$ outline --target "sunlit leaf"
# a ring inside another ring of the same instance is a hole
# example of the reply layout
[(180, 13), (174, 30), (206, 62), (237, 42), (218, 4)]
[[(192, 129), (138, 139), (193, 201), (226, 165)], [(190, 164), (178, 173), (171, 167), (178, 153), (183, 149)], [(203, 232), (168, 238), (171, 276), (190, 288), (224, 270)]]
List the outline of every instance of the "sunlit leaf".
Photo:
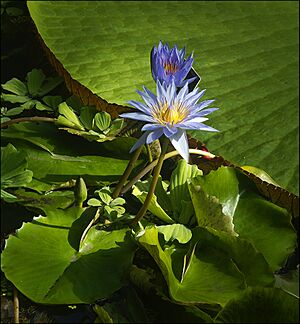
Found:
[(107, 232), (94, 229), (90, 229), (78, 252), (71, 246), (68, 240), (68, 233), (73, 222), (82, 214), (83, 210), (77, 207), (73, 207), (66, 209), (55, 209), (48, 206), (47, 217), (36, 217), (33, 222), (24, 224), (18, 231), (16, 235), (11, 235), (7, 241), (5, 249), (1, 256), (1, 266), (8, 280), (12, 281), (17, 288), (30, 299), (38, 303), (59, 304), (91, 303), (98, 299), (107, 297), (122, 286), (130, 267), (135, 247), (127, 238), (128, 231), (125, 229)]
[[(200, 88), (208, 88), (205, 97), (209, 99), (217, 98), (214, 105), (220, 109), (212, 114), (208, 124), (218, 129), (220, 133), (202, 132), (192, 132), (194, 136), (206, 143), (209, 150), (239, 165), (250, 165), (263, 169), (284, 188), (297, 194), (299, 189), (298, 156), (299, 141), (297, 136), (299, 131), (298, 110), (298, 4), (294, 1), (269, 2), (257, 1), (245, 4), (241, 2), (191, 1), (187, 2), (173, 1), (171, 5), (165, 1), (106, 2), (96, 1), (90, 2), (28, 1), (29, 11), (45, 44), (44, 46), (51, 61), (58, 71), (65, 79), (69, 89), (77, 95), (87, 104), (95, 104), (98, 108), (116, 115), (116, 110), (121, 111), (121, 107), (110, 103), (124, 105), (130, 100), (140, 100), (139, 95), (135, 91), (145, 85), (154, 91), (155, 87), (150, 71), (149, 56), (151, 48), (160, 41), (169, 42), (170, 47), (176, 44), (179, 48), (186, 46), (186, 53), (194, 52), (194, 68), (201, 77)], [(64, 26), (58, 34), (56, 26)]]

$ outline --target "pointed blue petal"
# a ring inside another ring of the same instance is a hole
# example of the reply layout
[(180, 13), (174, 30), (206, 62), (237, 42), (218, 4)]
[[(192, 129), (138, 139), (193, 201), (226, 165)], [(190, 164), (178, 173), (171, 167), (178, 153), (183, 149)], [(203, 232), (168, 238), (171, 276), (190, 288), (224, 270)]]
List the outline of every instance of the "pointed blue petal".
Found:
[(148, 115), (146, 115), (142, 113), (137, 112), (134, 112), (130, 113), (124, 113), (120, 115), (120, 117), (125, 118), (141, 121), (148, 122), (153, 122), (155, 121), (154, 118)]
[(163, 125), (159, 124), (145, 124), (142, 128), (141, 130), (144, 131), (152, 131), (159, 128), (163, 128)]
[(149, 133), (150, 132), (145, 132), (136, 142), (131, 149), (129, 153), (131, 153), (137, 149), (137, 148), (146, 143), (146, 139)]
[(164, 135), (168, 138), (169, 138), (174, 135), (178, 132), (178, 128), (170, 125), (166, 125), (163, 129)]
[(151, 143), (155, 140), (159, 138), (163, 135), (163, 130), (164, 129), (160, 128), (155, 130), (151, 132), (150, 132), (146, 139), (146, 144), (150, 144)]
[(205, 116), (219, 109), (220, 108), (210, 108), (202, 110), (195, 115), (198, 117), (200, 117)]
[(188, 164), (189, 160), (189, 150), (187, 137), (185, 131), (181, 129), (179, 129), (177, 133), (171, 137), (170, 138), (171, 143), (178, 152), (187, 162)]
[(151, 109), (144, 104), (143, 103), (132, 100), (128, 101), (128, 103), (129, 104), (135, 108), (141, 111), (146, 114), (151, 115)]

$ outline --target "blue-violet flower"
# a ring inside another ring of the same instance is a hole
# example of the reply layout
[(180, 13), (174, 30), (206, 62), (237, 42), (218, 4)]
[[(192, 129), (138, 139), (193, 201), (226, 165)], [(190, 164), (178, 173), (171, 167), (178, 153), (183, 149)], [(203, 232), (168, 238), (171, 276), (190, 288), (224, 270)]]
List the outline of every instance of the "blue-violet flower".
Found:
[(130, 153), (143, 144), (149, 144), (164, 135), (169, 139), (174, 147), (184, 159), (188, 162), (189, 158), (189, 148), (186, 134), (186, 130), (218, 131), (217, 130), (202, 123), (209, 119), (204, 117), (219, 108), (213, 108), (203, 109), (210, 105), (215, 100), (208, 100), (197, 103), (200, 98), (204, 95), (205, 89), (199, 92), (199, 88), (195, 88), (192, 92), (188, 92), (188, 82), (185, 83), (181, 90), (177, 94), (176, 89), (176, 85), (174, 81), (168, 86), (157, 81), (157, 96), (143, 86), (144, 92), (137, 90), (138, 94), (141, 96), (145, 103), (143, 103), (132, 100), (127, 103), (139, 110), (139, 112), (134, 112), (124, 113), (119, 116), (147, 123), (141, 129), (146, 132), (140, 137), (132, 148)]
[(193, 61), (192, 53), (186, 60), (184, 59), (185, 53), (185, 47), (179, 51), (176, 45), (171, 49), (169, 48), (168, 44), (163, 45), (161, 40), (157, 48), (154, 46), (151, 52), (151, 65), (152, 75), (155, 82), (160, 81), (162, 85), (164, 81), (166, 86), (170, 85), (174, 80), (176, 87), (182, 87), (186, 81), (189, 83), (196, 79), (195, 77), (188, 80), (184, 80), (188, 74), (192, 67)]

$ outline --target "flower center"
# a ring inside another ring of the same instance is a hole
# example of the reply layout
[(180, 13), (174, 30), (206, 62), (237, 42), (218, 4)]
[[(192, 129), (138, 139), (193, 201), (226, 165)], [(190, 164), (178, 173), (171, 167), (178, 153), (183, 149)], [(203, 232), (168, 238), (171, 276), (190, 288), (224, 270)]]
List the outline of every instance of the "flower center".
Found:
[(173, 74), (178, 71), (178, 67), (175, 63), (165, 62), (164, 65), (164, 70), (167, 75), (169, 74)]
[(169, 124), (173, 125), (178, 123), (185, 119), (187, 117), (189, 112), (187, 108), (179, 103), (169, 104), (167, 102), (163, 102), (157, 106), (153, 107), (152, 112), (153, 117), (157, 120), (157, 122), (164, 125)]

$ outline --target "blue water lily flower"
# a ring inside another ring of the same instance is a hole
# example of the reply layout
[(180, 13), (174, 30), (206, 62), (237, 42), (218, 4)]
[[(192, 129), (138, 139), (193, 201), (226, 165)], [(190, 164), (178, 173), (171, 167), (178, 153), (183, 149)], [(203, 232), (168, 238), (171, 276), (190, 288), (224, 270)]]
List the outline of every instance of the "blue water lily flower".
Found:
[(189, 148), (186, 134), (186, 130), (218, 131), (217, 130), (202, 123), (208, 119), (206, 116), (219, 108), (213, 108), (203, 109), (210, 105), (215, 100), (208, 100), (197, 103), (200, 98), (204, 95), (205, 89), (199, 92), (199, 88), (195, 88), (192, 92), (188, 92), (188, 83), (187, 81), (177, 95), (176, 86), (174, 81), (168, 86), (157, 81), (157, 96), (143, 86), (144, 92), (136, 90), (145, 102), (143, 103), (131, 100), (128, 103), (139, 111), (135, 112), (124, 113), (120, 115), (121, 117), (146, 122), (142, 129), (145, 132), (135, 144), (130, 151), (131, 152), (144, 144), (149, 144), (164, 135), (169, 139), (174, 147), (184, 159), (188, 162), (189, 158)]
[(170, 85), (174, 80), (176, 87), (182, 87), (187, 80), (189, 84), (197, 78), (195, 77), (185, 80), (185, 79), (192, 67), (193, 61), (192, 53), (186, 60), (184, 59), (185, 53), (185, 48), (178, 50), (176, 44), (171, 50), (168, 45), (169, 44), (163, 45), (160, 40), (158, 47), (154, 46), (151, 52), (151, 65), (152, 75), (156, 83), (159, 80), (162, 84), (164, 81), (166, 86)]

